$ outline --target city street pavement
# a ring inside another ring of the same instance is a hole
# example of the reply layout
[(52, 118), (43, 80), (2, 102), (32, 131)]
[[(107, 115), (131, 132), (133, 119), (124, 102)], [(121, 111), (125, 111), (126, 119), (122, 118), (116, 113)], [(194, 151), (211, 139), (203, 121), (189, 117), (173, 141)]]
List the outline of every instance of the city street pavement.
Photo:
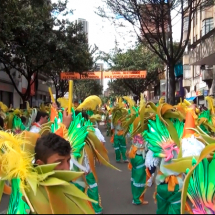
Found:
[(141, 205), (137, 206), (132, 204), (132, 199), (131, 188), (130, 183), (131, 173), (128, 169), (128, 164), (122, 163), (115, 163), (115, 153), (111, 143), (110, 142), (110, 138), (105, 136), (105, 130), (104, 126), (100, 126), (100, 130), (101, 130), (106, 140), (106, 146), (111, 163), (123, 172), (119, 172), (110, 168), (103, 166), (97, 164), (96, 168), (98, 176), (98, 186), (103, 208), (103, 213), (106, 214), (156, 214), (156, 205), (153, 199), (153, 195), (155, 187), (148, 188), (145, 195), (145, 200), (150, 202), (148, 205)]
[[(106, 147), (109, 153), (110, 162), (115, 166), (123, 172), (119, 172), (110, 168), (97, 164), (96, 166), (98, 177), (99, 183), (98, 181), (99, 192), (101, 197), (103, 209), (103, 214), (156, 214), (156, 205), (153, 199), (154, 187), (147, 189), (145, 196), (145, 200), (149, 201), (149, 205), (139, 205), (141, 206), (132, 205), (132, 199), (130, 183), (131, 173), (127, 168), (127, 164), (123, 163), (115, 163), (115, 155), (114, 150), (110, 142), (110, 138), (105, 136), (105, 127), (100, 125), (100, 129), (106, 139)], [(7, 209), (9, 199), (8, 196), (3, 196), (2, 200), (0, 204), (0, 215)]]

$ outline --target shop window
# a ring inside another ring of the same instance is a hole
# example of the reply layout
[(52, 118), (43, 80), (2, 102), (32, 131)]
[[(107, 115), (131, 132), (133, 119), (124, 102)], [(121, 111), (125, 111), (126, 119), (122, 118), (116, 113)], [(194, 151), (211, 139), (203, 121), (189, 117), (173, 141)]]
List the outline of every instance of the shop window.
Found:
[(207, 18), (209, 19), (205, 19), (202, 23), (202, 36), (203, 36), (208, 33), (212, 30), (214, 29), (214, 23), (213, 18)]

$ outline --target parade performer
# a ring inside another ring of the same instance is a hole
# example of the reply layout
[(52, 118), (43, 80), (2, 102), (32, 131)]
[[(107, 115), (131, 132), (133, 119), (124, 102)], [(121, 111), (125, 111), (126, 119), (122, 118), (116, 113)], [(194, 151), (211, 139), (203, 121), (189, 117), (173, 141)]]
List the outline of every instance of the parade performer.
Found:
[[(104, 146), (101, 142), (96, 136), (95, 131), (91, 122), (85, 120), (87, 119), (82, 118), (82, 111), (86, 109), (89, 114), (89, 111), (96, 112), (96, 108), (101, 104), (101, 99), (96, 96), (88, 96), (77, 108), (76, 106), (76, 112), (73, 108), (72, 111), (73, 115), (72, 116), (73, 120), (68, 131), (70, 134), (70, 129), (74, 129), (75, 135), (80, 135), (80, 138), (76, 141), (72, 141), (72, 149), (75, 150), (73, 154), (72, 161), (72, 165), (75, 170), (81, 170), (85, 172), (86, 176), (87, 187), (80, 179), (75, 182), (76, 186), (83, 190), (87, 193), (89, 197), (97, 201), (99, 203), (92, 203), (92, 206), (97, 214), (102, 213), (101, 199), (98, 191), (97, 176), (95, 168), (95, 160), (96, 160), (105, 165), (117, 169), (111, 165), (110, 165), (108, 156), (107, 151)], [(63, 107), (69, 106), (67, 100), (61, 98), (59, 101)], [(79, 111), (78, 116), (74, 113)]]
[(128, 113), (128, 111), (122, 107), (117, 106), (113, 108), (112, 113), (112, 121), (111, 130), (113, 131), (113, 135), (112, 139), (116, 157), (116, 162), (120, 162), (122, 157), (123, 161), (123, 162), (127, 163), (129, 162), (126, 155), (126, 141), (124, 135), (124, 131), (122, 125), (122, 121), (121, 121), (124, 116), (124, 120), (125, 119)]
[[(130, 149), (129, 154), (130, 162), (128, 166), (131, 171), (131, 188), (133, 197), (132, 204), (139, 205), (144, 204), (142, 205), (148, 204), (148, 202), (144, 200), (144, 195), (146, 191), (146, 179), (145, 158), (145, 142), (141, 134), (144, 130), (144, 120), (145, 108), (145, 104), (141, 98), (140, 105), (141, 106), (137, 108), (135, 107), (129, 107), (136, 111), (132, 113), (137, 117), (134, 120), (130, 126), (129, 132), (131, 136), (132, 140), (132, 145)], [(132, 121), (133, 117), (131, 117)]]
[(35, 121), (32, 125), (31, 129), (30, 127), (30, 132), (37, 133), (39, 133), (41, 129), (41, 126), (46, 123), (48, 122), (49, 114), (46, 112), (44, 112), (38, 111), (37, 114)]
[(144, 136), (149, 145), (148, 148), (153, 152), (153, 156), (160, 158), (160, 162), (158, 175), (156, 177), (157, 192), (156, 196), (157, 204), (157, 214), (171, 214), (169, 213), (178, 214), (180, 211), (180, 203), (181, 193), (180, 191), (182, 187), (183, 181), (182, 174), (174, 172), (164, 167), (167, 164), (171, 163), (173, 159), (177, 158), (179, 151), (179, 145), (178, 145), (180, 137), (183, 132), (183, 125), (180, 121), (176, 120), (173, 127), (177, 127), (174, 133), (174, 138), (179, 140), (175, 142), (173, 139), (173, 134), (170, 134), (164, 123), (160, 120), (158, 115), (156, 115), (156, 121), (150, 120), (148, 122), (148, 131), (145, 131), (143, 136)]
[[(157, 203), (157, 213), (167, 214), (171, 213), (176, 214), (180, 213), (181, 200), (181, 190), (183, 183), (183, 174), (185, 173), (186, 169), (190, 167), (192, 163), (192, 156), (198, 157), (204, 148), (204, 144), (199, 141), (199, 136), (195, 132), (196, 127), (195, 122), (196, 115), (195, 114), (196, 109), (194, 106), (186, 107), (185, 113), (186, 115), (185, 122), (185, 126), (183, 122), (184, 121), (180, 121), (176, 118), (177, 112), (174, 108), (167, 104), (163, 104), (160, 106), (158, 106), (157, 110), (156, 121), (149, 120), (148, 127), (149, 127), (148, 131), (144, 133), (144, 135), (148, 142), (149, 146), (148, 148), (153, 152), (153, 156), (161, 158), (159, 167), (159, 171), (156, 177), (157, 191), (156, 195)], [(185, 210), (190, 211), (188, 205)], [(183, 162), (183, 165), (180, 165), (180, 162)], [(168, 111), (173, 111), (172, 113)]]

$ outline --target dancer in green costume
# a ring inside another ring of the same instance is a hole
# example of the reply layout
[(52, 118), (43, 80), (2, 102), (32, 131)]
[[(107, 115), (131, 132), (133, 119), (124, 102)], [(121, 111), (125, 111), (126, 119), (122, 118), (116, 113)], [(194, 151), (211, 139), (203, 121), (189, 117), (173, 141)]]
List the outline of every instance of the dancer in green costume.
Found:
[[(145, 169), (145, 142), (141, 134), (144, 130), (144, 122), (141, 122), (143, 117), (145, 113), (145, 105), (141, 99), (140, 106), (141, 107), (137, 107), (133, 106), (132, 108), (132, 112), (131, 112), (133, 116), (130, 119), (129, 132), (131, 136), (132, 140), (132, 145), (130, 149), (129, 154), (130, 162), (128, 166), (131, 171), (131, 185), (132, 195), (133, 197), (132, 204), (138, 205), (143, 204), (148, 204), (148, 202), (144, 200), (144, 195), (146, 191), (146, 181), (147, 177)], [(141, 112), (141, 116), (140, 118), (140, 114)]]
[(101, 205), (101, 200), (99, 195), (98, 186), (98, 185), (94, 176), (92, 172), (90, 172), (90, 173), (86, 175), (86, 180), (89, 187), (87, 190), (87, 194), (89, 198), (91, 198), (99, 203), (92, 203), (93, 208), (96, 214), (102, 214), (103, 209)]
[(122, 158), (125, 163), (128, 163), (128, 160), (126, 154), (126, 141), (124, 136), (123, 127), (122, 129), (121, 124), (119, 121), (118, 124), (114, 126), (112, 124), (112, 130), (114, 130), (114, 141), (113, 145), (115, 152), (116, 158), (116, 162), (120, 162)]
[(157, 209), (157, 214), (180, 214), (181, 196), (181, 191), (183, 185), (183, 181), (182, 174), (177, 172), (172, 171), (164, 166), (172, 163), (172, 159), (176, 159), (179, 153), (179, 149), (177, 145), (173, 140), (180, 139), (182, 138), (184, 124), (178, 120), (174, 120), (173, 124), (170, 120), (176, 130), (174, 138), (169, 132), (163, 122), (161, 122), (158, 115), (156, 115), (156, 121), (149, 120), (148, 127), (149, 129), (143, 133), (144, 138), (149, 144), (148, 149), (153, 152), (152, 156), (160, 158), (160, 166), (159, 171), (156, 177), (157, 193), (156, 191)]
[(142, 135), (136, 135), (133, 139), (133, 144), (130, 150), (129, 156), (130, 158), (130, 162), (129, 167), (131, 170), (131, 187), (133, 198), (133, 199), (132, 203), (136, 205), (143, 204), (148, 204), (148, 202), (146, 201), (144, 201), (144, 196), (146, 189), (146, 178), (145, 163), (145, 159), (144, 142), (142, 137), (140, 136)]

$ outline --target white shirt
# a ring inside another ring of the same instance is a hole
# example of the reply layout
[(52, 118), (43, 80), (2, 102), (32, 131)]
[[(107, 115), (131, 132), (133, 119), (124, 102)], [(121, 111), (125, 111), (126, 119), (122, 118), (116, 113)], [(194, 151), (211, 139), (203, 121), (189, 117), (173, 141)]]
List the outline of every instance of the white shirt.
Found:
[(98, 128), (95, 128), (95, 134), (100, 141), (100, 142), (105, 143), (106, 142), (104, 137), (101, 132)]
[(30, 130), (30, 132), (35, 133), (39, 133), (41, 129), (41, 125), (38, 123), (36, 123), (37, 125), (38, 126), (34, 125), (32, 126)]
[(190, 136), (192, 137), (182, 139), (182, 157), (197, 156), (199, 156), (204, 148), (205, 148), (205, 146), (202, 142), (198, 141), (194, 135)]

